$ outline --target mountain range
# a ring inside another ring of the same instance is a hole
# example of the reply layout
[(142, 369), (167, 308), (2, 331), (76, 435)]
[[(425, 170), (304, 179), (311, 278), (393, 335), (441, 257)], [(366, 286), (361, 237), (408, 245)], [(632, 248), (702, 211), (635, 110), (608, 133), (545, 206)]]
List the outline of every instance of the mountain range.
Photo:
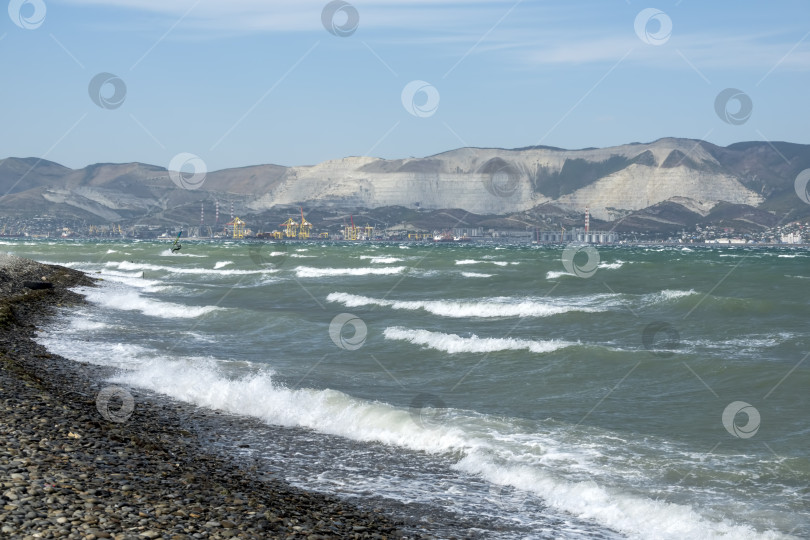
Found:
[(348, 157), (311, 166), (260, 165), (220, 170), (192, 178), (190, 172), (170, 173), (166, 168), (142, 163), (96, 164), (76, 170), (38, 158), (7, 158), (0, 161), (0, 205), (1, 215), (26, 219), (45, 215), (97, 224), (146, 222), (169, 226), (199, 223), (201, 204), (206, 210), (207, 224), (214, 224), (213, 203), (219, 201), (221, 214), (229, 214), (232, 204), (237, 215), (261, 227), (275, 228), (275, 221), (303, 208), (309, 222), (335, 225), (337, 217), (353, 214), (388, 224), (416, 228), (443, 227), (458, 223), (518, 228), (581, 222), (587, 206), (595, 225), (630, 231), (671, 231), (711, 224), (749, 232), (810, 217), (810, 207), (795, 194), (794, 182), (799, 172), (810, 167), (810, 145), (781, 142), (743, 142), (724, 147), (694, 139), (666, 138), (649, 143), (633, 143), (615, 147), (572, 150), (538, 146), (514, 149), (462, 148), (427, 157), (390, 160), (368, 157)]

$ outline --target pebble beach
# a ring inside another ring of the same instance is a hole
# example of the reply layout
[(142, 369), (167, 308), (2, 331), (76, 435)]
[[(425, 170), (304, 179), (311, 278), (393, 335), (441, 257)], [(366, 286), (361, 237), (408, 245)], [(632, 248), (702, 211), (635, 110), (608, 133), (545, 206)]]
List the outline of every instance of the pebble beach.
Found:
[[(332, 497), (299, 489), (246, 466), (206, 452), (197, 437), (202, 426), (191, 408), (131, 391), (133, 410), (127, 410), (125, 400), (109, 399), (110, 414), (102, 414), (99, 396), (109, 395), (111, 386), (105, 383), (106, 368), (68, 360), (52, 354), (32, 340), (37, 326), (57, 313), (56, 308), (84, 301), (70, 287), (93, 284), (93, 279), (80, 272), (55, 265), (47, 265), (0, 253), (0, 467), (0, 538), (172, 538), (356, 538), (410, 538), (431, 536), (403, 532), (403, 524), (377, 510), (365, 511)], [(116, 418), (116, 411), (128, 413)]]

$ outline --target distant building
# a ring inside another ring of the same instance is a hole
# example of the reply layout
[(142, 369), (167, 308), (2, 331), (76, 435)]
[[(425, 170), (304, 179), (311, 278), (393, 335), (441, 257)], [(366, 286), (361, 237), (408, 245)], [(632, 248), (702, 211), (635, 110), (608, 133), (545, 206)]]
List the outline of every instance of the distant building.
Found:
[(801, 233), (797, 232), (790, 232), (792, 233), (782, 234), (780, 239), (782, 244), (802, 244), (802, 237)]
[(474, 238), (483, 236), (483, 227), (465, 227), (463, 228), (453, 228), (452, 231), (453, 236), (458, 237), (465, 237)]
[(599, 244), (617, 243), (619, 239), (618, 233), (611, 231), (590, 231), (586, 232), (584, 228), (575, 228), (577, 229), (565, 230), (564, 229), (553, 231), (537, 231), (535, 240), (539, 243), (564, 243), (575, 242)]

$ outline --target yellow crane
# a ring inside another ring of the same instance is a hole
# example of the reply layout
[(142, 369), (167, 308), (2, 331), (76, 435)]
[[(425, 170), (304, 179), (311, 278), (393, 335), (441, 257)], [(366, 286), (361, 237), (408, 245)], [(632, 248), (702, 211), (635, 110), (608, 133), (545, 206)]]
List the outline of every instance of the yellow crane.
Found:
[(351, 222), (351, 226), (345, 227), (345, 231), (344, 236), (346, 240), (356, 241), (358, 238), (358, 228), (354, 224), (353, 220), (353, 216), (350, 216)]
[(246, 222), (242, 220), (238, 217), (235, 217), (233, 221), (228, 225), (232, 225), (233, 229), (232, 237), (235, 239), (240, 239), (244, 238), (245, 234), (245, 228)]
[(310, 236), (312, 224), (305, 220), (303, 213), (303, 208), (301, 208), (301, 221), (298, 236), (299, 239), (308, 239)]
[(290, 238), (296, 238), (298, 231), (298, 223), (291, 218), (279, 225), (285, 227), (285, 237)]

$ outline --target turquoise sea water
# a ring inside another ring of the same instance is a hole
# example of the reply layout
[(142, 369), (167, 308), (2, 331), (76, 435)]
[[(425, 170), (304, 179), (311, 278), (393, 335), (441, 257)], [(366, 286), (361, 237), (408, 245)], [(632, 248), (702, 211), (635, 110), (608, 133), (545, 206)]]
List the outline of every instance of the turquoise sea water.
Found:
[[(784, 248), (574, 247), (390, 244), (275, 243), (186, 241), (180, 254), (172, 255), (166, 242), (14, 241), (3, 242), (3, 250), (44, 262), (67, 265), (104, 279), (97, 289), (82, 289), (91, 305), (63, 312), (58, 322), (40, 332), (40, 343), (69, 358), (121, 368), (112, 383), (148, 389), (201, 406), (257, 418), (268, 424), (306, 428), (310, 436), (288, 454), (282, 474), (293, 483), (346, 497), (371, 497), (481, 520), (480, 536), (591, 538), (773, 538), (810, 536), (810, 424), (808, 420), (810, 251)], [(227, 433), (224, 440), (251, 438), (255, 458), (271, 463), (282, 449), (259, 433)]]

